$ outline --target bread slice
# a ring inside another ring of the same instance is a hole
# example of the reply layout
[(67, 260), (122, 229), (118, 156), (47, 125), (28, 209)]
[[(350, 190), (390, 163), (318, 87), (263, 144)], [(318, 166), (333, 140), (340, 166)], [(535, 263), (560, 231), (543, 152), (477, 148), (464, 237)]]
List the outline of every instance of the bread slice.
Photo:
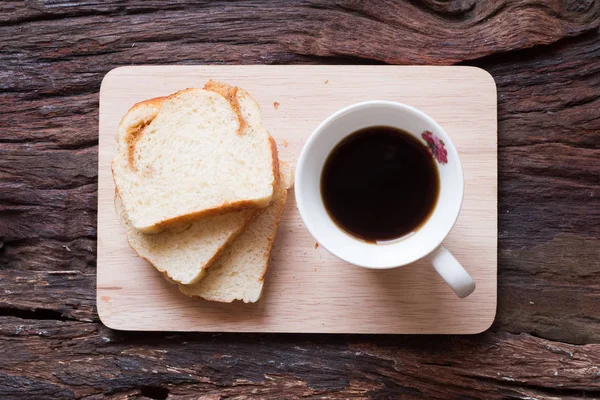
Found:
[(152, 99), (135, 105), (123, 118), (118, 127), (118, 151), (112, 162), (113, 177), (126, 214), (132, 226), (143, 233), (157, 233), (167, 227), (189, 222), (202, 217), (264, 207), (271, 201), (278, 172), (277, 156), (275, 143), (262, 124), (259, 106), (248, 93), (239, 88), (211, 81), (202, 89), (185, 89), (167, 97)]
[(216, 216), (206, 217), (198, 221), (182, 226), (167, 229), (157, 234), (145, 234), (134, 228), (128, 218), (117, 193), (115, 193), (115, 207), (121, 223), (126, 230), (127, 240), (132, 249), (161, 272), (172, 282), (187, 284), (195, 283), (204, 276), (207, 268), (218, 258), (221, 253), (242, 231), (245, 226), (256, 216), (257, 212), (250, 210)]
[(284, 208), (287, 196), (287, 189), (293, 185), (293, 174), (290, 167), (281, 163), (281, 183), (278, 187), (271, 205), (246, 227), (242, 233), (225, 251), (207, 272), (205, 277), (197, 283), (190, 285), (179, 285), (179, 290), (184, 294), (191, 297), (198, 297), (217, 302), (232, 302), (236, 300), (241, 300), (246, 303), (252, 303), (258, 301), (262, 293), (265, 274), (267, 270), (271, 249), (274, 243), (280, 218)]

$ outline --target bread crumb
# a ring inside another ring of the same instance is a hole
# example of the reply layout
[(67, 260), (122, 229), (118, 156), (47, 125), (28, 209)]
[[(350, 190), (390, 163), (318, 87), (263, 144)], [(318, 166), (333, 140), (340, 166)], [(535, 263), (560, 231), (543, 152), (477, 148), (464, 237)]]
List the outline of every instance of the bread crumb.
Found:
[(319, 245), (318, 242), (315, 242), (314, 248), (317, 249), (318, 249)]
[(532, 301), (529, 301), (530, 306), (531, 305), (532, 305), (536, 304)]
[(288, 146), (288, 141), (285, 139), (283, 139), (282, 142), (283, 146), (287, 148)]
[(328, 84), (329, 80), (327, 80), (323, 83)]
[(274, 102), (273, 105), (275, 109), (276, 110), (277, 110), (280, 104), (279, 102)]

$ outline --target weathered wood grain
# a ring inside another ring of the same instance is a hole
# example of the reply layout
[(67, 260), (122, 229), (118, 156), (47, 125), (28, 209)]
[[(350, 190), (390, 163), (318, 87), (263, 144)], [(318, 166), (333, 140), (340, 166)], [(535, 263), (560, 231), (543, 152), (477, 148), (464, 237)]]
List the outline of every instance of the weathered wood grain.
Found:
[(499, 255), (499, 264), (501, 268), (499, 275), (499, 303), (501, 311), (497, 315), (493, 330), (504, 330), (512, 332), (527, 332), (550, 339), (567, 341), (571, 343), (600, 343), (600, 247), (598, 239), (584, 239), (578, 236), (558, 235), (550, 242), (537, 246), (515, 250), (502, 250)]
[(597, 285), (600, 269), (600, 111), (600, 63), (592, 61), (600, 59), (600, 42), (595, 34), (574, 41), (568, 40), (545, 49), (499, 57), (491, 57), (478, 63), (492, 73), (498, 86), (499, 100), (499, 310), (493, 329), (532, 333), (548, 338), (576, 343), (600, 342), (600, 289)]
[(475, 338), (471, 337), (314, 336), (312, 341), (303, 336), (277, 335), (214, 335), (188, 334), (174, 335), (121, 333), (112, 331), (100, 325), (68, 321), (32, 321), (0, 316), (0, 351), (4, 354), (0, 383), (0, 392), (24, 399), (49, 397), (65, 399), (105, 394), (113, 398), (124, 398), (126, 394), (145, 395), (152, 398), (209, 398), (258, 397), (268, 399), (293, 398), (393, 398), (422, 399), (475, 398), (498, 399), (511, 398), (562, 399), (600, 396), (599, 368), (600, 362), (600, 344), (580, 346), (555, 343), (527, 335), (487, 334)]
[[(98, 98), (97, 93), (99, 86), (98, 80), (88, 94), (71, 94), (64, 96), (41, 96), (34, 92), (7, 92), (0, 94), (3, 106), (1, 123), (2, 131), (0, 138), (0, 143), (12, 144), (17, 148), (29, 148), (25, 145), (35, 144), (37, 150), (70, 149), (72, 150), (95, 146), (98, 141), (97, 129), (91, 129), (97, 124), (98, 110)], [(22, 122), (27, 120), (28, 124)]]
[(562, 233), (576, 234), (586, 238), (600, 238), (600, 139), (600, 62), (600, 44), (598, 34), (581, 37), (578, 41), (567, 40), (543, 50), (514, 54), (501, 59), (494, 57), (482, 60), (478, 65), (484, 67), (493, 75), (498, 87), (499, 113), (499, 196), (499, 247), (516, 249), (549, 241), (556, 235)]
[[(600, 38), (598, 34), (600, 3), (596, 0), (456, 1), (270, 1), (208, 2), (8, 0), (0, 2), (0, 316), (0, 352), (0, 393), (7, 398), (139, 397), (270, 397), (351, 398), (598, 398), (598, 345), (573, 346), (517, 333), (526, 332), (549, 339), (572, 343), (600, 343), (598, 278), (600, 238), (598, 163), (600, 148)], [(97, 92), (103, 75), (115, 66), (133, 64), (262, 63), (392, 63), (448, 64), (466, 62), (489, 70), (497, 81), (499, 100), (499, 249), (499, 307), (494, 332), (476, 337), (449, 338), (199, 335), (141, 335), (112, 333), (97, 323), (94, 298), (96, 203)]]
[[(28, 21), (28, 30), (14, 32), (7, 46), (26, 53), (31, 52), (48, 61), (85, 55), (118, 53), (136, 43), (139, 49), (133, 54), (152, 58), (152, 62), (174, 62), (173, 53), (195, 58), (194, 54), (213, 57), (211, 61), (225, 61), (221, 57), (236, 57), (239, 53), (227, 55), (220, 43), (243, 45), (249, 43), (269, 45), (270, 51), (321, 56), (349, 56), (396, 63), (446, 63), (478, 58), (493, 53), (545, 44), (598, 28), (599, 5), (594, 1), (530, 0), (522, 2), (503, 0), (441, 2), (432, 0), (423, 3), (394, 1), (304, 1), (208, 2), (176, 1), (163, 8), (163, 2), (136, 1), (108, 4), (96, 1), (86, 4), (55, 1), (8, 2), (4, 5), (6, 30)], [(70, 18), (69, 35), (65, 35), (63, 25), (51, 23), (59, 17)], [(44, 42), (26, 43), (43, 31)], [(171, 43), (167, 52), (163, 44), (167, 42)], [(196, 62), (209, 60), (196, 58)]]
[[(600, 334), (595, 322), (600, 303), (597, 296), (573, 297), (573, 293), (586, 289), (591, 280), (579, 275), (568, 292), (564, 292), (563, 281), (574, 274), (554, 261), (557, 256), (567, 263), (598, 269), (599, 258), (576, 249), (598, 248), (600, 212), (597, 159), (600, 155), (598, 107), (600, 76), (597, 60), (600, 56), (600, 43), (594, 34), (582, 38), (556, 44), (545, 50), (499, 59), (485, 59), (478, 63), (492, 72), (498, 86), (499, 102), (500, 244), (500, 297), (496, 329), (509, 329), (513, 332), (531, 332), (545, 337), (576, 343), (597, 341)], [(87, 147), (88, 140), (96, 140), (94, 101), (87, 96), (66, 97), (40, 98), (22, 120), (18, 119), (25, 103), (17, 102), (13, 114), (10, 103), (6, 109), (11, 117), (10, 130), (24, 132), (20, 143), (7, 136), (0, 140), (0, 154), (9, 154), (8, 158), (0, 157), (2, 219), (0, 241), (4, 243), (0, 265), (19, 270), (28, 268), (38, 271), (74, 269), (85, 274), (94, 273), (95, 247), (89, 244), (79, 251), (76, 240), (95, 238), (96, 182), (95, 147)], [(552, 278), (539, 287), (539, 292), (569, 298), (581, 322), (576, 331), (570, 328), (573, 314), (570, 310), (556, 311), (549, 306), (544, 312), (547, 323), (534, 322), (540, 310), (521, 300), (538, 278), (528, 272), (531, 262), (553, 272)], [(23, 295), (2, 297), (4, 304), (21, 309), (31, 309), (23, 286), (3, 278), (6, 289)], [(547, 245), (526, 263), (512, 251), (542, 245), (561, 233), (571, 235), (566, 242), (559, 240), (551, 242), (553, 257), (547, 256)], [(77, 310), (91, 310), (84, 318), (94, 320), (94, 288), (91, 280), (85, 295), (78, 299)], [(49, 99), (52, 112), (50, 128), (44, 129), (44, 115), (38, 111)], [(56, 298), (44, 304), (67, 316), (71, 315)], [(45, 168), (26, 168), (36, 145), (35, 160)], [(69, 149), (69, 134), (72, 125), (79, 126), (73, 135), (74, 147)], [(73, 260), (64, 245), (79, 252), (79, 256)], [(509, 280), (517, 271), (523, 276)], [(28, 129), (30, 123), (37, 124), (37, 129)], [(68, 188), (78, 182), (85, 186)], [(87, 124), (95, 129), (83, 129)]]
[(5, 67), (0, 72), (0, 89), (10, 92), (31, 92), (47, 95), (95, 92), (101, 77), (106, 71), (123, 64), (190, 63), (276, 63), (316, 61), (316, 57), (332, 58), (333, 62), (371, 60), (402, 64), (446, 64), (483, 57), (487, 55), (552, 43), (561, 39), (597, 29), (599, 25), (600, 5), (597, 1), (530, 0), (521, 2), (502, 0), (440, 2), (433, 0), (421, 4), (399, 1), (263, 1), (222, 3), (182, 1), (165, 3), (143, 1), (121, 2), (15, 1), (9, 0), (0, 4), (5, 23), (0, 26), (0, 41)]

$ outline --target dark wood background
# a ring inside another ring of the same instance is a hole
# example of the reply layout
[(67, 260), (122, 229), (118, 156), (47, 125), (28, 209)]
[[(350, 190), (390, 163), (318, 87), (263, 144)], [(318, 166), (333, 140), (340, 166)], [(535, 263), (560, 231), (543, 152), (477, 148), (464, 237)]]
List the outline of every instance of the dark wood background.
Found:
[[(284, 398), (531, 399), (600, 398), (600, 0), (494, 0), (318, 1), (314, 0), (209, 2), (203, 1), (2, 0), (0, 12), (0, 398), (42, 399), (47, 398)], [(98, 108), (98, 87), (104, 75), (115, 66), (138, 64), (204, 64), (208, 63), (324, 64), (393, 64), (476, 65), (488, 70), (497, 82), (499, 111), (499, 292), (497, 320), (488, 332), (475, 336), (405, 336), (122, 333), (109, 330), (98, 321), (95, 303)]]

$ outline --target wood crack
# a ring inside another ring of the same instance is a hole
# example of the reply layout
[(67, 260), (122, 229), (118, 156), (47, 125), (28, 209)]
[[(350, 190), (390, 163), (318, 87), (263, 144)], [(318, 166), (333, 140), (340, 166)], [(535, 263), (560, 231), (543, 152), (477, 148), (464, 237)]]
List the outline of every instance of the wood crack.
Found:
[(411, 5), (425, 13), (433, 12), (437, 16), (442, 19), (446, 20), (459, 22), (462, 21), (472, 19), (477, 3), (475, 0), (468, 1), (448, 2), (426, 1), (418, 0), (407, 0)]
[(563, 146), (571, 149), (580, 150), (596, 150), (600, 149), (600, 141), (597, 143), (575, 143), (563, 141), (544, 141), (542, 142), (531, 143), (509, 144), (498, 144), (498, 149), (510, 149), (535, 148), (547, 146)]
[(26, 320), (56, 320), (63, 321), (74, 320), (64, 316), (61, 312), (55, 310), (38, 308), (32, 309), (23, 309), (8, 307), (0, 307), (0, 317), (13, 317)]

